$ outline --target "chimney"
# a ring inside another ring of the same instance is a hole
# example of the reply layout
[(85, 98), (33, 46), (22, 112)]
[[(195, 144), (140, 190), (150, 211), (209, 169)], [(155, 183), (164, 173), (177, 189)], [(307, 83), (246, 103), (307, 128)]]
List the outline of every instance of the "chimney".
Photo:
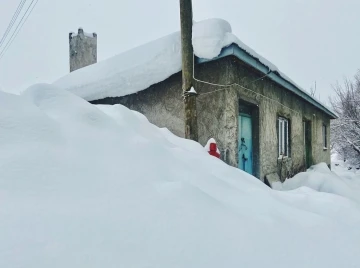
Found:
[(77, 33), (69, 33), (69, 53), (70, 69), (70, 73), (76, 70), (87, 66), (93, 64), (97, 62), (97, 34), (95, 33), (89, 34), (84, 32), (83, 28), (79, 28)]

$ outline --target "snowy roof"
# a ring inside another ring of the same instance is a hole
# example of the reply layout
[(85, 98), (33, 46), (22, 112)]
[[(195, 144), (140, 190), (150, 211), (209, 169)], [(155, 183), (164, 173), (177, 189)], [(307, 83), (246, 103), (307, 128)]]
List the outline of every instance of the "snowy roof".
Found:
[[(101, 99), (108, 97), (119, 97), (135, 93), (144, 90), (152, 85), (162, 81), (181, 70), (181, 51), (180, 32), (177, 32), (143, 45), (108, 59), (75, 71), (57, 80), (54, 84), (66, 89), (83, 98), (89, 101)], [(258, 54), (238, 39), (232, 32), (231, 26), (227, 21), (220, 19), (208, 19), (194, 24), (193, 29), (193, 42), (194, 54), (199, 58), (204, 61), (214, 60), (221, 57), (223, 50), (233, 45), (235, 45), (253, 59), (260, 63), (267, 68), (267, 72), (272, 71), (272, 76), (276, 75), (289, 84), (284, 86), (315, 106), (322, 110), (333, 118), (337, 118), (335, 114), (323, 104), (311, 97), (307, 92), (297, 85), (285, 75), (272, 63)]]

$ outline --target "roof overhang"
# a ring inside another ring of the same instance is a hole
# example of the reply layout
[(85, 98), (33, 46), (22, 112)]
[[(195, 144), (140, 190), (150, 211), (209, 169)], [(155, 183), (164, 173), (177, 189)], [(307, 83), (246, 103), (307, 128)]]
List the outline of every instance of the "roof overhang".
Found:
[(244, 50), (235, 44), (231, 44), (230, 46), (223, 48), (220, 54), (215, 58), (211, 59), (197, 58), (197, 63), (202, 63), (212, 61), (229, 56), (234, 56), (245, 63), (261, 72), (278, 84), (282, 86), (292, 92), (330, 116), (331, 119), (335, 119), (339, 117), (323, 104), (316, 100), (312, 97), (306, 92), (291, 82), (280, 75), (277, 71), (273, 71), (269, 73), (269, 67), (260, 62), (258, 59), (252, 56)]

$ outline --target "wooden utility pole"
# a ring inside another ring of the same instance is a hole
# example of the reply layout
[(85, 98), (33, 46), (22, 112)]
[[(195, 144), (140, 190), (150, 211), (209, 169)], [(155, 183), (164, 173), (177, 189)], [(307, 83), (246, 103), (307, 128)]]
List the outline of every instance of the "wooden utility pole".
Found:
[(184, 96), (185, 116), (185, 138), (193, 140), (198, 141), (197, 113), (196, 106), (196, 100), (197, 94), (193, 88), (193, 71), (194, 65), (193, 60), (192, 33), (193, 20), (192, 11), (192, 0), (180, 0), (180, 8), (181, 30), (182, 59), (182, 88)]

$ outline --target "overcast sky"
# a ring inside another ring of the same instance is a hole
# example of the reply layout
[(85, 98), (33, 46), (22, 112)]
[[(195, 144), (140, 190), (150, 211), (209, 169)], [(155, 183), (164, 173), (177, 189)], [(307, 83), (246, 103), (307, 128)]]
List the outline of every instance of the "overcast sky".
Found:
[[(359, 0), (246, 0), (193, 0), (194, 21), (216, 17), (225, 19), (231, 23), (233, 31), (242, 41), (273, 63), (293, 80), (307, 90), (317, 81), (317, 89), (322, 101), (326, 101), (332, 90), (331, 85), (345, 76), (352, 77), (360, 67)], [(102, 60), (175, 31), (179, 30), (179, 0), (39, 0), (38, 4), (12, 45), (0, 62), (0, 86), (3, 90), (16, 93), (37, 82), (52, 82), (69, 72), (68, 51), (68, 32), (76, 31), (80, 25), (87, 32), (96, 32), (98, 36), (98, 60)], [(20, 0), (0, 0), (0, 36), (4, 32)]]

